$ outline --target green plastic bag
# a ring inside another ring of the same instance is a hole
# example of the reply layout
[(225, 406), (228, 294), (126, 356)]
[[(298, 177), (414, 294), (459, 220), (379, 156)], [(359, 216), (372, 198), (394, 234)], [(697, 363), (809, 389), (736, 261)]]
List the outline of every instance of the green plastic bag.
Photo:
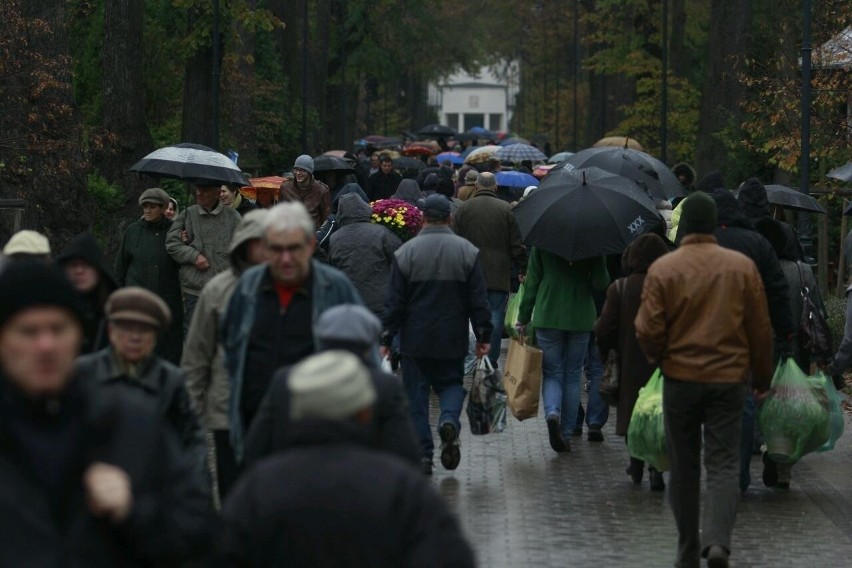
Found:
[(631, 456), (644, 461), (659, 471), (669, 470), (669, 464), (666, 451), (666, 438), (663, 411), (663, 376), (659, 367), (645, 386), (640, 389), (628, 429), (627, 440), (628, 451)]
[[(519, 335), (515, 325), (518, 321), (518, 316), (520, 303), (524, 293), (524, 284), (521, 283), (517, 293), (510, 295), (504, 319), (504, 327), (508, 337), (514, 339), (519, 339)], [(526, 330), (526, 343), (532, 346), (536, 346), (535, 328), (532, 324), (532, 319), (534, 315), (534, 308), (531, 316), (531, 320), (528, 324)]]
[(828, 441), (816, 451), (823, 452), (832, 450), (835, 446), (837, 441), (843, 434), (845, 423), (841, 405), (842, 398), (835, 387), (831, 378), (821, 371), (817, 371), (816, 375), (808, 378), (819, 388), (824, 389), (827, 396), (829, 415), (830, 432)]
[(818, 450), (830, 440), (831, 434), (830, 407), (830, 398), (824, 384), (814, 378), (809, 378), (796, 364), (791, 357), (779, 364), (772, 380), (770, 391), (758, 410), (758, 424), (763, 434), (770, 458), (777, 463), (795, 463), (805, 454)]

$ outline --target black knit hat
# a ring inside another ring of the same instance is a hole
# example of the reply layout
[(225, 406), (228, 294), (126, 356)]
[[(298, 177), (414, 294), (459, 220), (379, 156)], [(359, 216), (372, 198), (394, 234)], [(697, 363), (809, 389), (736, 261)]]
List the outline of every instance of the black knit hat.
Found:
[(62, 271), (58, 268), (34, 261), (21, 261), (8, 265), (0, 274), (0, 327), (6, 324), (14, 315), (28, 308), (44, 306), (53, 306), (66, 309), (82, 324), (84, 317), (79, 297)]
[(681, 206), (681, 215), (679, 223), (684, 236), (689, 234), (696, 233), (713, 234), (717, 225), (718, 215), (715, 201), (707, 194), (703, 192), (695, 192), (684, 200)]

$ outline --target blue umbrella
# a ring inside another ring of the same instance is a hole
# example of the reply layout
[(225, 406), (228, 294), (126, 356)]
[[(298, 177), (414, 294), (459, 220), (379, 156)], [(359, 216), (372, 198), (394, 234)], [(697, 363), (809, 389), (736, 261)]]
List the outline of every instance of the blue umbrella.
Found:
[(464, 159), (460, 155), (458, 152), (443, 152), (434, 156), (439, 164), (446, 160), (450, 161), (455, 165), (460, 165), (464, 163)]
[(495, 176), (498, 186), (517, 188), (525, 188), (529, 186), (539, 186), (539, 180), (530, 174), (516, 171), (500, 171), (495, 174)]

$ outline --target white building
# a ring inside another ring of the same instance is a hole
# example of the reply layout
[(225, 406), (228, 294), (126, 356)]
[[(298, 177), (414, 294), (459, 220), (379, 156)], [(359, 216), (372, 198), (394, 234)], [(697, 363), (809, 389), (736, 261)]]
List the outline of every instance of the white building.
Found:
[(519, 74), (517, 62), (505, 62), (488, 67), (484, 67), (474, 74), (459, 71), (429, 86), (429, 105), (436, 109), (440, 123), (462, 132), (477, 126), (493, 131), (507, 130), (515, 107), (515, 101), (519, 86)]

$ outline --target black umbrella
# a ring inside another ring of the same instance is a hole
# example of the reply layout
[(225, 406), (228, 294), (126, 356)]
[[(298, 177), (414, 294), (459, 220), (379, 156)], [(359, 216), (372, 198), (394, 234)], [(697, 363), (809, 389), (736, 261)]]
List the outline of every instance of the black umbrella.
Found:
[(206, 146), (188, 143), (183, 143), (177, 145), (161, 148), (149, 154), (129, 168), (129, 170), (157, 177), (179, 179), (199, 185), (214, 185), (251, 186), (250, 182), (233, 161), (226, 156)]
[(430, 124), (421, 128), (418, 132), (419, 136), (420, 135), (453, 136), (457, 134), (457, 130), (453, 128), (439, 124)]
[(403, 156), (393, 160), (393, 167), (397, 169), (408, 170), (420, 170), (426, 167), (426, 165), (423, 161), (413, 158)]
[(556, 254), (570, 261), (620, 253), (638, 236), (646, 232), (665, 229), (665, 222), (657, 211), (652, 200), (641, 193), (633, 181), (595, 168), (580, 170), (558, 168), (551, 172), (538, 188), (522, 201), (514, 211), (525, 244)]
[(620, 175), (633, 180), (646, 189), (651, 197), (657, 200), (668, 199), (683, 195), (683, 188), (676, 176), (664, 163), (643, 152), (629, 148), (607, 147), (598, 147), (583, 150), (567, 158), (564, 163), (569, 164), (576, 168), (597, 167), (609, 172)]
[(789, 209), (826, 214), (827, 212), (823, 206), (813, 197), (802, 193), (794, 189), (781, 185), (773, 185), (765, 185), (767, 196), (769, 202)]
[(321, 155), (314, 158), (314, 173), (321, 172), (337, 171), (354, 172), (355, 170), (354, 166), (345, 159), (333, 156), (325, 155)]

